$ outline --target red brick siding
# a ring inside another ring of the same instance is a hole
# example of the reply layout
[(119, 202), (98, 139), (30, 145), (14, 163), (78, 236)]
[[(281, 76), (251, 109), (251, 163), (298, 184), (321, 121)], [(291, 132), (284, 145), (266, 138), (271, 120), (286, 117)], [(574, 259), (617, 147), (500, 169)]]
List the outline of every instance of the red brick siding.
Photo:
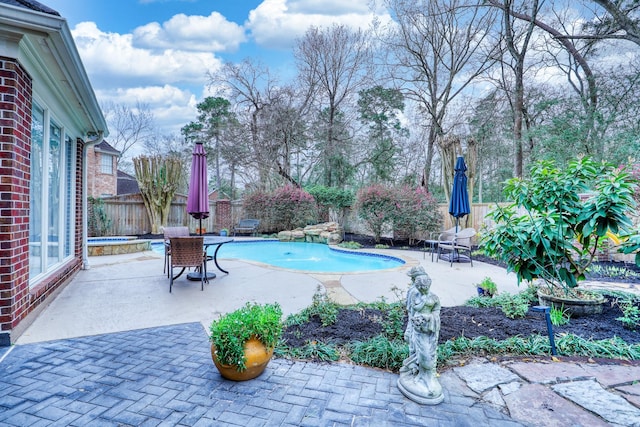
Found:
[(87, 151), (88, 187), (88, 195), (92, 197), (100, 197), (104, 194), (110, 194), (115, 196), (117, 193), (117, 175), (115, 172), (115, 167), (116, 157), (110, 155), (112, 162), (114, 173), (112, 174), (108, 174), (102, 173), (102, 160), (101, 156), (107, 155), (107, 154), (96, 152), (92, 146)]
[(32, 79), (15, 59), (0, 57), (0, 345), (7, 344), (11, 331), (36, 307), (62, 284), (69, 280), (81, 267), (82, 255), (82, 190), (80, 186), (82, 181), (82, 142), (78, 143), (75, 177), (77, 181), (75, 222), (76, 232), (74, 244), (75, 258), (29, 290), (29, 195), (32, 109)]
[(223, 228), (231, 229), (233, 225), (231, 215), (231, 204), (230, 200), (221, 199), (216, 202), (215, 207), (215, 217), (217, 232)]
[(29, 195), (31, 138), (30, 140), (32, 87), (30, 77), (14, 59), (0, 57), (0, 228), (0, 332), (9, 331), (27, 314), (29, 305)]

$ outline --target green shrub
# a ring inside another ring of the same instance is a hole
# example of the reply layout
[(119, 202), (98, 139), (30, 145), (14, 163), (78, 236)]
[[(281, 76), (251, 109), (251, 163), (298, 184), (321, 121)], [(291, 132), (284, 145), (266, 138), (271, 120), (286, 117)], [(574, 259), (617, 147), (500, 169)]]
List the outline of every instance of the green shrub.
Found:
[(398, 303), (388, 304), (385, 310), (386, 314), (382, 322), (383, 334), (390, 340), (404, 340), (404, 334), (406, 327), (407, 310), (404, 302), (396, 302)]
[(350, 190), (341, 189), (336, 187), (329, 187), (318, 185), (307, 187), (304, 189), (315, 198), (318, 211), (318, 216), (321, 221), (326, 221), (330, 220), (330, 211), (332, 210), (339, 215), (340, 219), (344, 216), (345, 210), (353, 204), (354, 200), (354, 193)]
[(336, 361), (340, 359), (341, 351), (335, 345), (316, 341), (309, 341), (302, 347), (289, 347), (281, 341), (274, 351), (274, 355), (277, 357), (286, 357), (298, 359), (302, 359), (322, 361)]
[(359, 341), (352, 344), (351, 349), (351, 360), (355, 363), (380, 368), (398, 371), (402, 365), (403, 361), (409, 356), (409, 351), (408, 346), (404, 341), (398, 340), (391, 340), (382, 334), (363, 342)]
[(413, 244), (420, 234), (426, 234), (440, 230), (442, 222), (442, 217), (437, 206), (437, 202), (430, 193), (420, 186), (415, 188), (406, 185), (394, 188), (395, 208), (392, 213), (394, 234), (397, 233), (408, 238), (410, 245)]
[(301, 324), (309, 320), (311, 317), (316, 316), (320, 319), (323, 326), (328, 326), (334, 324), (336, 321), (340, 306), (336, 303), (330, 300), (326, 294), (322, 292), (321, 287), (318, 286), (312, 298), (312, 304), (304, 309), (298, 315), (290, 316), (292, 320), (287, 319), (287, 324), (295, 324), (289, 322), (299, 322), (296, 324)]
[(505, 316), (512, 319), (518, 318), (522, 318), (529, 312), (529, 301), (525, 294), (520, 293), (515, 295), (507, 293), (503, 293), (494, 298), (498, 300), (498, 303)]
[(358, 192), (356, 198), (356, 208), (358, 215), (364, 222), (370, 231), (374, 234), (375, 242), (379, 243), (382, 234), (386, 226), (390, 227), (393, 223), (394, 213), (396, 206), (396, 201), (392, 189), (382, 185), (377, 184), (362, 188)]
[(352, 241), (344, 241), (340, 243), (337, 246), (349, 249), (361, 249), (362, 247), (362, 245), (360, 243)]
[[(514, 202), (503, 208), (498, 206), (486, 216), (495, 222), (495, 227), (483, 235), (481, 243), (487, 253), (504, 261), (510, 271), (515, 271), (520, 281), (531, 281), (541, 279), (551, 288), (561, 288), (566, 294), (585, 278), (585, 272), (593, 260), (599, 246), (609, 233), (625, 235), (633, 224), (627, 215), (636, 208), (633, 196), (636, 186), (635, 180), (628, 171), (605, 162), (598, 162), (588, 157), (580, 157), (569, 162), (566, 168), (560, 169), (554, 160), (539, 161), (532, 165), (528, 179), (514, 178), (507, 181), (504, 191), (506, 198)], [(589, 195), (586, 199), (580, 196), (585, 193)]]
[(637, 300), (631, 296), (625, 296), (624, 298), (616, 302), (622, 311), (624, 315), (615, 319), (623, 323), (626, 328), (633, 330), (637, 329), (638, 326), (640, 326), (640, 309), (637, 304)]
[(497, 293), (497, 284), (489, 277), (485, 277), (478, 285), (477, 283), (477, 287), (481, 288), (485, 293), (492, 297)]
[(550, 320), (554, 326), (559, 326), (568, 324), (570, 321), (570, 315), (569, 310), (564, 308), (565, 307), (557, 308), (555, 306), (550, 309)]

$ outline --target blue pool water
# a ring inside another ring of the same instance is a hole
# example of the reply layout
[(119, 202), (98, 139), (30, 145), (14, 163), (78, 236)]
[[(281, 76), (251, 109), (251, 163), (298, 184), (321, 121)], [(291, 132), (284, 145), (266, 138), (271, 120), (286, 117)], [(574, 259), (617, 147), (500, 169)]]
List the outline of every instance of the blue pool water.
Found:
[[(403, 265), (404, 261), (398, 258), (389, 256), (364, 252), (353, 252), (332, 248), (325, 244), (270, 241), (245, 241), (223, 244), (218, 252), (218, 260), (225, 259), (239, 259), (259, 262), (278, 267), (295, 270), (322, 273), (337, 273), (371, 271), (390, 269)], [(209, 248), (209, 252), (212, 256), (215, 248)], [(162, 252), (162, 245), (158, 249)]]

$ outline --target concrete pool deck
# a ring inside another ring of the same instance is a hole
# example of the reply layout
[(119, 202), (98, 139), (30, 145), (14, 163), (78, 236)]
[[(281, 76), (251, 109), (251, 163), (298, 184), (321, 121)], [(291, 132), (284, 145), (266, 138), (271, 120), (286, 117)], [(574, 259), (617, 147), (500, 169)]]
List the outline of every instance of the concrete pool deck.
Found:
[(173, 293), (169, 293), (169, 280), (163, 272), (163, 255), (153, 251), (118, 255), (89, 257), (90, 269), (81, 271), (47, 306), (32, 316), (31, 323), (18, 338), (17, 343), (21, 344), (192, 322), (199, 322), (206, 326), (221, 314), (234, 310), (248, 301), (281, 303), (285, 316), (309, 306), (318, 287), (339, 304), (376, 301), (383, 297), (388, 301), (403, 299), (410, 281), (406, 273), (413, 265), (422, 265), (433, 280), (432, 289), (440, 298), (443, 306), (459, 305), (476, 294), (475, 284), (489, 276), (497, 283), (499, 292), (520, 292), (515, 274), (507, 274), (504, 269), (480, 262), (466, 263), (431, 262), (430, 255), (415, 251), (366, 249), (370, 252), (397, 256), (407, 262), (404, 266), (380, 272), (367, 273), (324, 274), (295, 272), (237, 260), (219, 259), (221, 266), (229, 271), (228, 275), (216, 270), (212, 262), (208, 267), (218, 275), (201, 292), (199, 284), (189, 281), (183, 276), (174, 281)]

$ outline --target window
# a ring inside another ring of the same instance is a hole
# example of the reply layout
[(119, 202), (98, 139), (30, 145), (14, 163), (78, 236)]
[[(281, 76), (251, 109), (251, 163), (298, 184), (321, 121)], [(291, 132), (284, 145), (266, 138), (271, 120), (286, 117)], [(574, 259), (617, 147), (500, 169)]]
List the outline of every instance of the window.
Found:
[(64, 129), (50, 118), (49, 111), (39, 106), (34, 102), (32, 112), (32, 142), (31, 161), (29, 242), (30, 246), (30, 268), (29, 273), (31, 284), (39, 277), (51, 271), (72, 255), (73, 218), (74, 206), (73, 196), (74, 150), (72, 139), (64, 134)]
[(101, 172), (104, 174), (113, 174), (113, 156), (102, 153), (100, 156), (101, 158)]

